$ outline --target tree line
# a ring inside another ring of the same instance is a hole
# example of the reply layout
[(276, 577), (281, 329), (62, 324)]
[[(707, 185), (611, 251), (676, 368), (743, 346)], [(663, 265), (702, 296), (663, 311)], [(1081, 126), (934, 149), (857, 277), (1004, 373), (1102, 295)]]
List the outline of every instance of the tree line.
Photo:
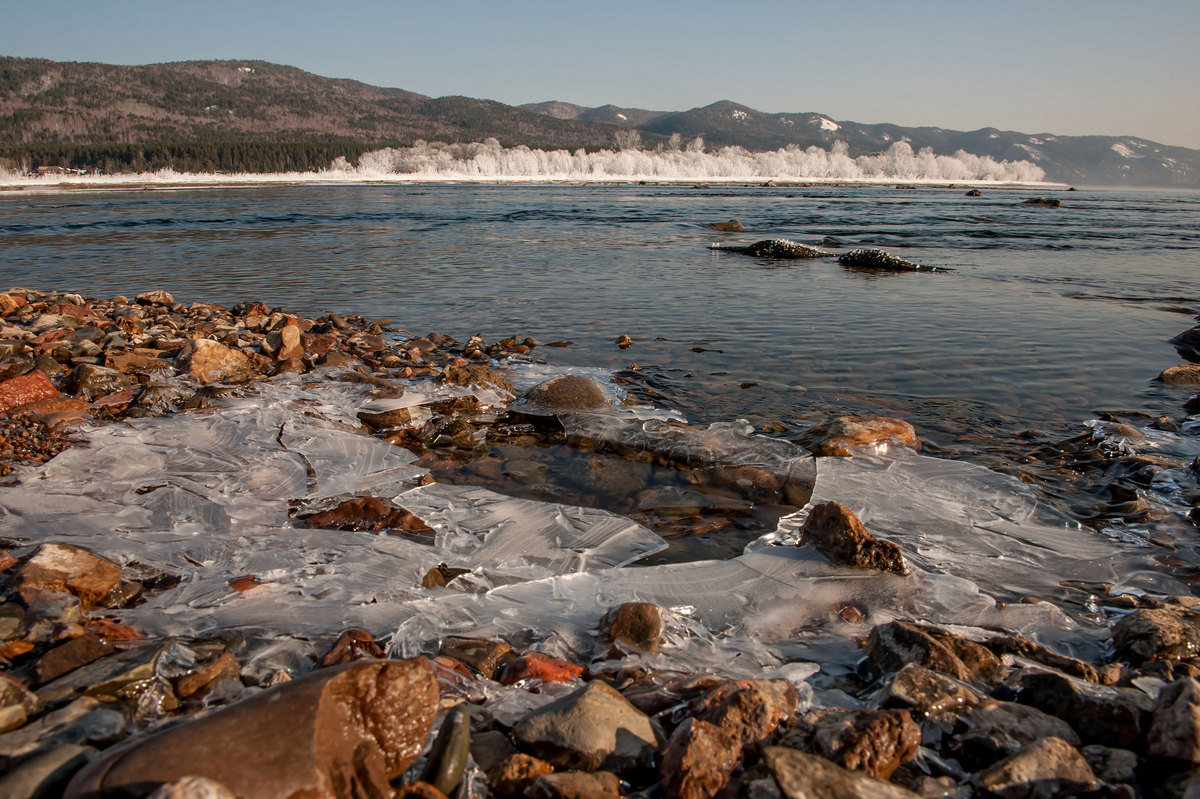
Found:
[(349, 141), (305, 142), (201, 142), (154, 142), (131, 144), (84, 144), (54, 143), (0, 146), (0, 164), (7, 164), (19, 171), (33, 172), (40, 167), (58, 167), (110, 174), (135, 172), (151, 172), (167, 168), (180, 172), (244, 173), (249, 172), (299, 172), (325, 169), (339, 156), (354, 164), (363, 153), (388, 145), (385, 143), (365, 143)]

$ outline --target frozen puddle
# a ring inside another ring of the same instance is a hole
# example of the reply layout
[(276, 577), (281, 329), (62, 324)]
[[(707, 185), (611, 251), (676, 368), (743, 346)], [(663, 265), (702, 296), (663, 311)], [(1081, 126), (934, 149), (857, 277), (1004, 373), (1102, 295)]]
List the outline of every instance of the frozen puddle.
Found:
[[(751, 674), (809, 658), (829, 669), (850, 668), (857, 656), (851, 637), (897, 617), (944, 625), (1017, 631), (1081, 654), (1095, 653), (1106, 635), (1103, 626), (1078, 621), (1049, 602), (1017, 603), (1021, 596), (1053, 598), (1064, 580), (1106, 581), (1131, 590), (1167, 590), (1146, 549), (1095, 534), (1044, 511), (1017, 481), (976, 466), (904, 453), (818, 460), (814, 502), (836, 499), (856, 511), (870, 529), (900, 545), (914, 573), (906, 578), (834, 567), (811, 547), (792, 547), (805, 512), (795, 514), (737, 558), (641, 568), (629, 565), (667, 546), (662, 538), (639, 524), (610, 512), (511, 498), (472, 486), (416, 485), (423, 474), (411, 453), (361, 432), (354, 414), (367, 403), (368, 387), (334, 382), (276, 381), (205, 411), (94, 428), (82, 445), (23, 475), (21, 486), (0, 490), (0, 536), (25, 542), (62, 541), (181, 578), (179, 583), (120, 615), (153, 635), (187, 635), (233, 626), (263, 635), (320, 639), (353, 625), (390, 638), (394, 654), (414, 654), (446, 634), (502, 635), (584, 658), (592, 651), (593, 628), (604, 609), (624, 601), (650, 601), (670, 609), (670, 647), (649, 659), (671, 666)], [(791, 444), (716, 425), (689, 443), (661, 419), (635, 424), (623, 410), (587, 422), (593, 436), (624, 438), (628, 446), (686, 449), (690, 458), (812, 467)], [(296, 503), (326, 507), (354, 495), (390, 497), (434, 528), (423, 540), (391, 534), (295, 528), (288, 517)], [(440, 564), (472, 570), (444, 588), (421, 589), (422, 575)], [(253, 574), (262, 584), (238, 593), (229, 581)]]

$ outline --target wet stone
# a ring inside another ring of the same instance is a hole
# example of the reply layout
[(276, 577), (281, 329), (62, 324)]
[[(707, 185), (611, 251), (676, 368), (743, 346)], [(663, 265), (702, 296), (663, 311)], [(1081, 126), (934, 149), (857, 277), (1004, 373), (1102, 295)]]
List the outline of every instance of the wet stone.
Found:
[(767, 738), (786, 722), (790, 721), (798, 706), (798, 696), (792, 686), (790, 693), (778, 691), (774, 681), (743, 680), (722, 684), (708, 693), (699, 704), (694, 717), (714, 724), (744, 747), (752, 747)]
[(983, 695), (961, 682), (940, 673), (914, 663), (910, 663), (903, 666), (898, 672), (885, 678), (879, 701), (882, 706), (906, 708), (917, 714), (935, 716), (959, 711), (980, 701)]
[(514, 753), (486, 769), (488, 786), (495, 795), (506, 798), (520, 796), (541, 777), (553, 773), (554, 768), (547, 762), (523, 753)]
[(428, 532), (432, 529), (408, 510), (393, 506), (388, 500), (378, 497), (359, 497), (342, 503), (332, 509), (311, 515), (300, 517), (305, 526), (312, 528), (377, 531), (387, 529), (393, 529), (408, 532)]
[(1189, 363), (1170, 367), (1162, 371), (1158, 376), (1159, 381), (1167, 385), (1192, 385), (1200, 383), (1200, 364), (1193, 364)]
[(881, 675), (900, 670), (906, 663), (915, 663), (943, 673), (963, 682), (990, 683), (998, 677), (1001, 667), (1000, 659), (979, 644), (936, 627), (896, 621), (875, 628), (869, 638), (866, 655), (869, 666), (874, 674)]
[(840, 799), (916, 799), (918, 795), (899, 786), (856, 772), (845, 769), (821, 757), (804, 753), (792, 748), (777, 746), (764, 748), (764, 760), (778, 787), (785, 799), (823, 799), (828, 796)]
[(120, 582), (121, 569), (118, 565), (83, 548), (67, 544), (50, 543), (41, 545), (32, 557), (21, 566), (12, 580), (12, 587), (23, 595), (31, 591), (67, 592), (79, 598), (85, 606), (95, 606)]
[(601, 619), (599, 625), (599, 640), (602, 646), (607, 648), (607, 657), (614, 658), (638, 652), (657, 652), (661, 646), (664, 623), (664, 611), (659, 607), (651, 603), (631, 602), (609, 609)]
[(591, 771), (603, 768), (621, 774), (649, 769), (658, 746), (658, 735), (649, 718), (634, 707), (616, 690), (602, 681), (592, 681), (582, 688), (525, 716), (513, 729), (514, 737), (522, 747), (559, 768)]
[(1065, 721), (1077, 732), (1084, 743), (1097, 744), (1118, 748), (1131, 748), (1137, 745), (1149, 724), (1150, 714), (1154, 707), (1154, 700), (1139, 690), (1106, 687), (1072, 679), (1060, 674), (1027, 670), (1018, 679), (1017, 700)]
[(500, 374), (488, 367), (480, 365), (449, 366), (442, 372), (442, 380), (446, 383), (466, 387), (476, 385), (495, 388), (515, 396), (516, 392), (512, 385)]
[(492, 679), (497, 670), (516, 657), (507, 643), (492, 639), (449, 636), (443, 639), (439, 654), (457, 659), (479, 672), (485, 678)]
[(1014, 634), (992, 638), (983, 644), (998, 656), (1009, 654), (1032, 660), (1075, 677), (1093, 682), (1099, 682), (1098, 672), (1095, 667), (1078, 659), (1062, 655), (1023, 636)]
[(329, 668), (282, 684), (196, 720), (156, 730), (140, 738), (135, 746), (110, 752), (75, 777), (65, 795), (70, 799), (137, 791), (192, 775), (208, 778), (227, 786), (236, 796), (300, 796), (327, 799), (348, 795), (387, 796), (390, 780), (400, 776), (418, 755), (431, 728), (437, 705), (437, 689), (428, 660), (419, 658), (405, 661), (381, 661)]
[(1193, 767), (1200, 764), (1200, 682), (1193, 678), (1175, 680), (1161, 690), (1156, 703), (1147, 738), (1147, 755), (1184, 762)]
[(566, 683), (581, 679), (584, 671), (583, 667), (565, 660), (534, 651), (523, 655), (503, 666), (495, 677), (496, 681), (504, 685), (527, 682), (549, 683), (553, 682)]
[(802, 717), (795, 728), (785, 733), (781, 743), (819, 755), (844, 768), (886, 780), (904, 763), (913, 758), (921, 741), (921, 731), (906, 710), (824, 710), (811, 712)]
[(1176, 660), (1200, 655), (1200, 616), (1181, 608), (1159, 608), (1155, 609), (1139, 609), (1125, 616), (1113, 626), (1112, 633), (1118, 656), (1134, 665), (1138, 665), (1150, 660)]
[(171, 306), (175, 304), (174, 297), (168, 292), (160, 290), (155, 290), (137, 294), (135, 297), (136, 302), (142, 305), (159, 306)]
[(0, 414), (21, 405), (39, 400), (60, 396), (60, 392), (50, 381), (46, 374), (40, 371), (34, 371), (0, 382)]
[(816, 258), (826, 257), (830, 254), (818, 249), (785, 239), (770, 239), (760, 241), (744, 246), (734, 246), (714, 245), (711, 249), (715, 249), (747, 255), (754, 257), (786, 260)]
[(616, 775), (605, 771), (585, 773), (578, 770), (544, 776), (538, 779), (527, 793), (533, 799), (614, 799), (620, 795), (620, 781)]
[(529, 404), (546, 409), (587, 409), (601, 407), (609, 404), (609, 400), (599, 386), (592, 379), (579, 375), (560, 375), (538, 384), (525, 393), (524, 398)]
[(133, 385), (135, 381), (127, 375), (115, 369), (89, 364), (81, 364), (72, 371), (71, 384), (74, 392), (87, 398), (92, 399), (116, 392)]
[(907, 576), (908, 570), (899, 547), (888, 541), (878, 539), (870, 533), (852, 511), (836, 502), (827, 502), (814, 506), (810, 511), (803, 526), (801, 543), (813, 542), (819, 551), (837, 565), (860, 569), (871, 569)]
[(0, 778), (0, 795), (8, 799), (46, 799), (60, 795), (74, 774), (97, 756), (97, 749), (76, 744), (62, 744), (50, 748), (24, 761)]
[(38, 683), (45, 684), (75, 669), (93, 662), (114, 652), (114, 648), (93, 634), (87, 633), (60, 644), (43, 655), (36, 665), (34, 672)]
[(0, 736), (0, 765), (9, 760), (20, 758), (59, 744), (80, 744), (106, 746), (122, 739), (128, 731), (128, 721), (120, 706), (113, 706), (90, 697), (81, 697), (65, 707), (47, 713), (17, 729)]
[(1084, 757), (1070, 744), (1061, 738), (1043, 738), (973, 777), (973, 783), (987, 794), (1005, 799), (1047, 799), (1089, 791), (1096, 787), (1095, 776)]
[(1052, 737), (1061, 738), (1073, 746), (1080, 746), (1081, 740), (1075, 731), (1063, 720), (1026, 705), (994, 700), (986, 700), (964, 711), (959, 720), (962, 730), (955, 733), (954, 741), (964, 765), (974, 770), (990, 766), (1002, 758), (1015, 754), (1022, 748), (1043, 738)]
[(899, 444), (920, 451), (921, 444), (912, 425), (902, 420), (886, 417), (842, 416), (809, 431), (809, 437), (815, 438), (817, 443), (813, 447), (814, 454), (825, 456), (851, 456), (856, 449), (873, 448), (894, 444)]
[(712, 799), (725, 785), (741, 759), (741, 744), (723, 732), (720, 727), (689, 717), (672, 734), (659, 758), (659, 773), (668, 796), (674, 799)]

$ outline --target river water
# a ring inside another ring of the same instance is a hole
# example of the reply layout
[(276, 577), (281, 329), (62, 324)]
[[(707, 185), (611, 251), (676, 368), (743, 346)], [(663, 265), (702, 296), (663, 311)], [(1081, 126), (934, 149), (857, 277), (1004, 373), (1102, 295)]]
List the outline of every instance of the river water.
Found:
[[(801, 442), (812, 425), (848, 412), (902, 417), (914, 425), (932, 459), (830, 466), (817, 495), (909, 507), (875, 508), (875, 521), (898, 538), (922, 520), (912, 512), (963, 516), (1008, 543), (952, 545), (953, 529), (926, 531), (913, 541), (917, 562), (931, 573), (968, 577), (980, 557), (1009, 557), (1008, 567), (981, 576), (975, 589), (993, 592), (1028, 569), (1074, 570), (1095, 543), (1057, 535), (1083, 521), (1098, 541), (1144, 549), (1130, 562), (1124, 550), (1094, 555), (1108, 566), (1054, 574), (1051, 581), (1095, 579), (1154, 590), (1155, 535), (1173, 537), (1172, 557), (1193, 562), (1186, 479), (1177, 468), (1165, 483), (1114, 490), (1123, 473), (1091, 473), (1063, 461), (1061, 441), (1092, 434), (1134, 453), (1150, 448), (1185, 463), (1196, 449), (1192, 421), (1181, 408), (1191, 392), (1153, 380), (1181, 358), (1169, 342), (1200, 314), (1200, 193), (1089, 190), (1055, 193), (1063, 208), (1024, 205), (1036, 190), (995, 188), (969, 198), (961, 188), (395, 185), (302, 186), (0, 194), (0, 279), (7, 284), (108, 296), (164, 288), (182, 302), (258, 300), (312, 316), (335, 311), (386, 320), (413, 333), (481, 334), (489, 341), (514, 334), (573, 345), (534, 351), (553, 368), (596, 367), (619, 372), (632, 395), (702, 425), (744, 419), (780, 439)], [(712, 243), (744, 244), (782, 237), (839, 251), (874, 246), (945, 272), (863, 273), (838, 266), (837, 260), (771, 261), (711, 250)], [(1023, 515), (1005, 504), (1015, 496), (1064, 514), (1034, 537), (1007, 534), (977, 514), (984, 505), (1009, 521)], [(969, 623), (946, 608), (968, 606), (961, 584), (928, 582), (924, 618)], [(1114, 494), (1145, 493), (1155, 513), (1108, 513)], [(680, 599), (693, 575), (664, 573), (661, 602)], [(904, 498), (924, 483), (941, 485), (927, 505)], [(736, 217), (742, 232), (718, 232), (710, 225)], [(1059, 559), (1021, 555), (1031, 541)], [(1001, 473), (1032, 485), (1028, 497)], [(509, 598), (521, 608), (539, 604), (537, 598)], [(628, 350), (614, 344), (623, 333), (635, 341)], [(1103, 432), (1115, 422), (1133, 422), (1119, 433)], [(1181, 590), (1175, 573), (1159, 587)]]

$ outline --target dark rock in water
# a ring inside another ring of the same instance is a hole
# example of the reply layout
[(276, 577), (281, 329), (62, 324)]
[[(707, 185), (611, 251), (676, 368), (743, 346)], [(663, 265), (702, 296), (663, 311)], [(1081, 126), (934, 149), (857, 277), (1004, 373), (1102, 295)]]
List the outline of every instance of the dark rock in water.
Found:
[(73, 799), (147, 794), (157, 786), (188, 776), (206, 777), (227, 786), (237, 797), (307, 797), (327, 799), (344, 796), (389, 796), (391, 780), (400, 776), (419, 754), (431, 728), (438, 701), (438, 688), (429, 662), (422, 657), (404, 661), (373, 662), (326, 669), (276, 687), (194, 721), (161, 729), (105, 754), (74, 777), (64, 796)]
[(1158, 375), (1158, 380), (1167, 385), (1188, 385), (1200, 383), (1200, 364), (1182, 364), (1167, 368)]
[(745, 230), (743, 225), (738, 219), (732, 219), (725, 222), (711, 224), (711, 227), (716, 230), (726, 232), (731, 231), (735, 232)]
[(840, 767), (821, 757), (804, 753), (796, 749), (782, 746), (770, 746), (763, 750), (764, 759), (784, 799), (815, 799), (819, 797), (837, 797), (841, 799), (917, 799), (918, 795), (900, 786)]
[(599, 622), (599, 639), (602, 646), (607, 647), (608, 656), (614, 658), (637, 652), (657, 652), (661, 645), (664, 622), (663, 609), (651, 603), (631, 602), (609, 609)]
[(1175, 345), (1180, 351), (1193, 355), (1200, 355), (1200, 326), (1195, 326), (1180, 334), (1171, 340), (1171, 343)]
[(983, 643), (987, 648), (999, 656), (1011, 654), (1035, 661), (1073, 676), (1093, 682), (1100, 682), (1095, 667), (1078, 659), (1058, 654), (1046, 647), (1020, 635), (1015, 634), (993, 638)]
[(836, 502), (826, 502), (815, 506), (811, 509), (803, 527), (801, 543), (813, 542), (819, 551), (837, 565), (860, 569), (873, 569), (906, 576), (909, 572), (899, 548), (891, 542), (878, 539), (869, 532), (853, 512)]
[(991, 766), (998, 760), (1015, 754), (1023, 748), (1043, 738), (1052, 737), (1060, 738), (1077, 747), (1082, 742), (1076, 732), (1064, 721), (1028, 705), (994, 700), (986, 700), (960, 714), (959, 723), (962, 731), (956, 731), (954, 741), (960, 761), (973, 771)]
[(725, 785), (741, 757), (741, 745), (714, 725), (689, 717), (673, 733), (660, 756), (659, 771), (670, 799), (711, 799)]
[(880, 705), (886, 707), (901, 707), (921, 715), (936, 716), (948, 712), (959, 711), (980, 701), (984, 697), (978, 691), (945, 675), (914, 663), (908, 663), (896, 673), (887, 677), (879, 698)]
[(1055, 198), (1038, 197), (1024, 200), (1022, 204), (1027, 205), (1043, 207), (1060, 208), (1064, 205), (1061, 199)]
[(444, 795), (451, 795), (461, 784), (468, 758), (470, 746), (470, 714), (465, 704), (460, 704), (449, 712), (429, 752), (420, 780), (431, 785)]
[(1070, 724), (1085, 743), (1121, 748), (1131, 748), (1138, 744), (1149, 724), (1151, 712), (1155, 704), (1154, 700), (1140, 690), (1099, 686), (1054, 673), (1028, 671), (1019, 676), (1017, 701), (1037, 708)]
[(869, 669), (878, 676), (901, 669), (906, 663), (915, 663), (965, 682), (992, 683), (1001, 672), (1001, 661), (982, 645), (933, 626), (894, 621), (874, 628), (868, 642), (866, 656)]
[(35, 674), (38, 684), (45, 684), (73, 670), (113, 653), (115, 649), (92, 633), (87, 633), (60, 644), (46, 653), (35, 666)]
[(1163, 661), (1176, 660), (1192, 657), (1200, 653), (1200, 616), (1182, 608), (1142, 608), (1125, 616), (1113, 626), (1112, 633), (1118, 656), (1136, 666), (1150, 660)]
[(838, 262), (843, 266), (855, 269), (886, 271), (937, 271), (934, 267), (924, 266), (920, 264), (905, 260), (879, 249), (857, 249), (846, 253), (838, 258)]
[(578, 690), (527, 715), (513, 727), (514, 737), (523, 748), (561, 769), (608, 770), (620, 774), (645, 770), (651, 766), (659, 743), (659, 735), (650, 718), (634, 707), (614, 687), (596, 679)]
[(406, 532), (430, 532), (431, 528), (408, 510), (395, 507), (387, 500), (379, 497), (359, 497), (342, 503), (328, 511), (301, 517), (307, 527), (342, 530), (361, 530), (376, 531), (388, 529), (400, 530)]
[(1168, 684), (1159, 694), (1147, 738), (1147, 753), (1149, 757), (1163, 758), (1187, 763), (1191, 768), (1200, 765), (1200, 682), (1193, 678), (1184, 678)]
[(710, 249), (732, 252), (756, 257), (778, 259), (802, 259), (828, 257), (830, 254), (818, 249), (810, 247), (785, 239), (770, 239), (756, 242), (747, 246), (731, 246), (713, 245)]
[(842, 240), (834, 236), (825, 236), (817, 243), (824, 247), (828, 247), (839, 248), (845, 246)]
[(974, 784), (988, 795), (1012, 799), (1050, 799), (1057, 796), (1072, 796), (1093, 790), (1098, 786), (1095, 776), (1084, 757), (1069, 743), (1059, 738), (1050, 737), (1040, 740), (983, 772), (976, 774), (973, 779)]
[(812, 711), (801, 718), (794, 729), (787, 732), (782, 739), (784, 743), (826, 758), (844, 768), (886, 780), (903, 764), (915, 756), (921, 741), (921, 730), (905, 710), (865, 710), (826, 710)]
[(977, 189), (971, 189), (965, 193), (965, 196), (973, 197), (977, 197), (982, 196), (982, 192)]
[(502, 641), (486, 638), (479, 638), (448, 636), (443, 640), (439, 654), (454, 658), (473, 668), (488, 679), (492, 679), (498, 670), (517, 657), (508, 644)]
[(375, 642), (369, 632), (358, 628), (352, 628), (342, 632), (333, 645), (321, 657), (318, 661), (318, 666), (323, 668), (364, 659), (381, 659), (385, 657), (385, 653), (382, 647)]
[(581, 409), (594, 408), (608, 405), (609, 401), (600, 387), (590, 378), (579, 375), (561, 375), (549, 379), (529, 389), (524, 396), (525, 401), (540, 408), (557, 409)]

